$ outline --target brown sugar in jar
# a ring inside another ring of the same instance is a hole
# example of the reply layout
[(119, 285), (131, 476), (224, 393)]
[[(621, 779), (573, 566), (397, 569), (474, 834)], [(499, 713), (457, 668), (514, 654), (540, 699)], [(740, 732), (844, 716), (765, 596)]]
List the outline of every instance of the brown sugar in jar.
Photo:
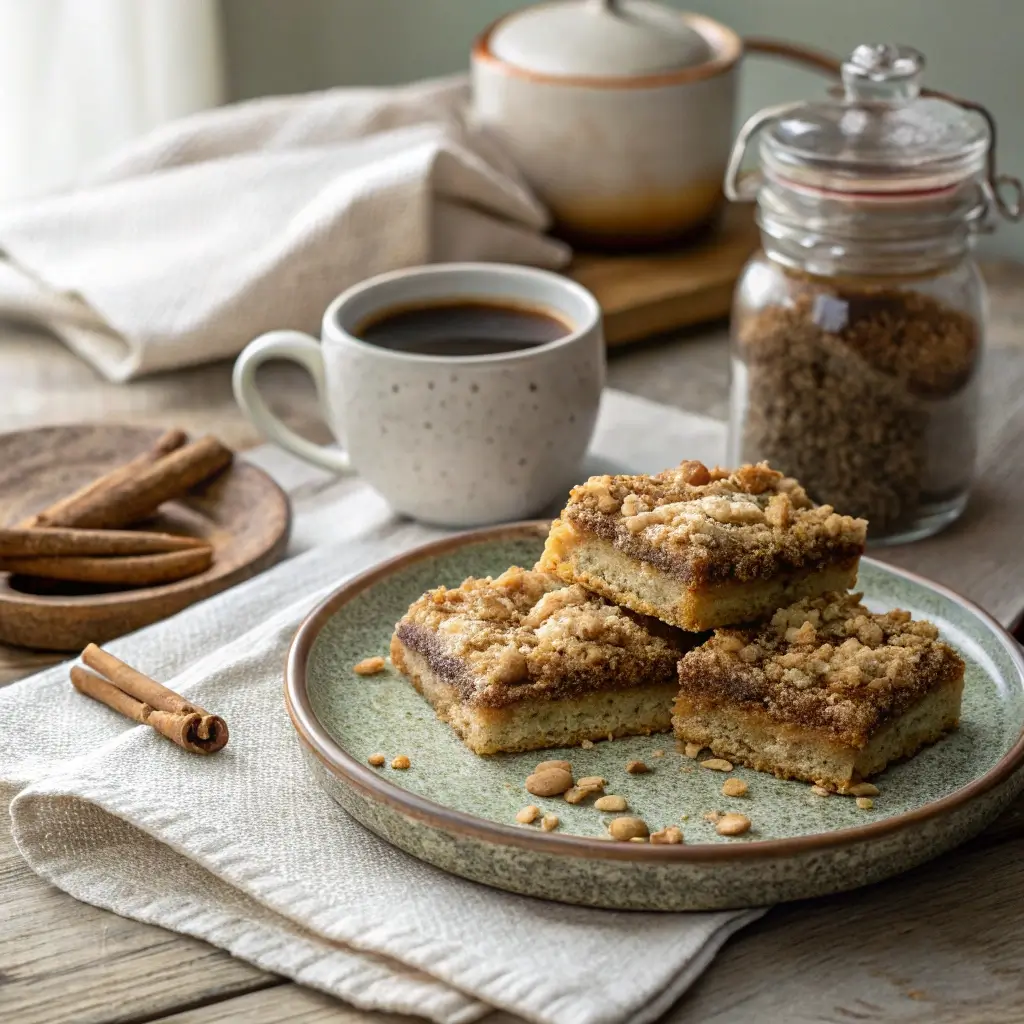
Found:
[[(992, 227), (998, 214), (1011, 221), (1024, 218), (1024, 184), (995, 170), (991, 117), (975, 104), (921, 89), (924, 57), (908, 46), (859, 45), (841, 65), (842, 88), (817, 101), (768, 108), (752, 116), (740, 130), (723, 186), (732, 201), (756, 201), (762, 249), (749, 260), (736, 286), (733, 310), (730, 462), (763, 461), (799, 479), (813, 500), (869, 521), (868, 542), (908, 541), (931, 535), (955, 520), (965, 508), (973, 479), (978, 431), (978, 390), (985, 331), (985, 292), (971, 251), (977, 233)], [(745, 172), (745, 154), (757, 139), (758, 170)]]
[(886, 285), (872, 287), (832, 280), (821, 282), (771, 267), (780, 301), (737, 311), (734, 326), (735, 377), (743, 380), (739, 414), (734, 425), (735, 459), (770, 461), (775, 467), (798, 478), (816, 501), (833, 505), (842, 513), (868, 518), (873, 539), (910, 531), (926, 516), (956, 507), (967, 495), (974, 461), (976, 404), (975, 381), (982, 347), (979, 319), (923, 292)]

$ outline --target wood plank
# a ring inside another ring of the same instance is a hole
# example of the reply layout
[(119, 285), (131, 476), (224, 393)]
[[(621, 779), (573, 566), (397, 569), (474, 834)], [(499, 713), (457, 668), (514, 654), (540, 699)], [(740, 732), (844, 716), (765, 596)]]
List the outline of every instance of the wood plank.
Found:
[(887, 883), (844, 895), (781, 907), (728, 943), (713, 966), (665, 1019), (665, 1024), (763, 1024), (777, 1021), (795, 1024), (899, 1022), (903, 1024), (995, 1024), (1021, 1021), (1024, 1004), (1024, 973), (1019, 966), (1024, 934), (1024, 844), (1018, 840), (968, 855), (954, 854)]
[(64, 659), (66, 655), (43, 652), (37, 652), (0, 645), (0, 687), (39, 671), (48, 666)]
[(153, 1017), (218, 998), (279, 984), (281, 980), (202, 942), (130, 920), (77, 901), (35, 875), (23, 861), (12, 840), (6, 814), (0, 828), (0, 1020), (21, 1024), (53, 1024), (58, 1021), (79, 1024), (110, 1024)]
[[(233, 998), (211, 1005), (200, 1007), (159, 1019), (159, 1024), (268, 1024), (273, 1021), (291, 1024), (422, 1024), (422, 1019), (387, 1013), (372, 1013), (355, 1009), (327, 995), (289, 983), (270, 989)], [(486, 1020), (498, 1024), (497, 1016), (490, 1016)], [(517, 1019), (507, 1016), (508, 1022)]]

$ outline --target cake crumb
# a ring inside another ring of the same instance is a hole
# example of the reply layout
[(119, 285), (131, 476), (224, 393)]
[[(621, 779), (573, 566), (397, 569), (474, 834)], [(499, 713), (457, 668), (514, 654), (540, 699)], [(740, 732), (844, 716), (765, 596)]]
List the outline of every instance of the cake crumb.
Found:
[(724, 796), (737, 798), (745, 796), (748, 791), (748, 786), (746, 782), (737, 778), (729, 778), (723, 783), (722, 792)]
[(713, 823), (717, 823), (722, 817), (721, 811), (713, 810), (704, 813), (702, 817), (706, 821)]
[(535, 821), (540, 813), (540, 809), (535, 805), (526, 805), (519, 810), (516, 815), (516, 821), (522, 824), (530, 824)]
[(563, 794), (573, 786), (573, 779), (571, 773), (562, 767), (552, 767), (540, 771), (536, 771), (525, 779), (525, 788), (531, 794), (543, 797), (557, 796)]
[(379, 752), (370, 755), (367, 760), (370, 765), (374, 767), (382, 767), (385, 763), (386, 759), (384, 754)]
[(353, 666), (353, 671), (358, 674), (363, 675), (370, 675), (378, 673), (384, 669), (385, 665), (385, 659), (381, 656), (374, 656), (365, 658)]
[(410, 759), (405, 755), (397, 755), (391, 762), (391, 768), (398, 770), (405, 770), (409, 768), (411, 764)]
[(832, 794), (830, 790), (823, 786), (816, 784), (809, 787), (812, 793), (820, 797), (830, 797)]
[(574, 805), (582, 803), (586, 798), (599, 790), (578, 785), (574, 785), (563, 793), (563, 799), (568, 803)]
[(733, 769), (733, 764), (727, 760), (720, 758), (711, 758), (699, 763), (702, 768), (723, 772), (731, 772)]
[(879, 795), (880, 791), (877, 786), (866, 782), (860, 782), (848, 788), (848, 793), (856, 797), (873, 797)]
[(630, 774), (643, 774), (650, 771), (649, 767), (642, 760), (631, 760), (626, 765), (626, 772)]
[(550, 813), (544, 815), (541, 821), (541, 829), (546, 832), (552, 831), (559, 826), (559, 819), (557, 815)]
[(571, 804), (578, 804), (583, 802), (588, 796), (603, 793), (606, 781), (602, 776), (587, 776), (576, 780), (575, 785), (564, 793), (564, 799)]
[(719, 835), (726, 836), (737, 836), (745, 833), (751, 828), (751, 823), (748, 817), (742, 814), (732, 813), (727, 813), (719, 818), (716, 824), (716, 831)]
[(701, 744), (694, 742), (687, 742), (684, 748), (684, 752), (686, 757), (693, 759), (697, 758), (703, 748)]
[(581, 741), (580, 745), (582, 749), (593, 749), (595, 745), (592, 740), (586, 738)]
[(609, 831), (613, 838), (619, 841), (628, 841), (638, 838), (645, 841), (649, 833), (648, 827), (642, 819), (630, 816), (624, 816), (612, 820), (609, 824)]
[(856, 804), (859, 809), (866, 810), (871, 810), (874, 806), (874, 802), (872, 798), (864, 796), (856, 798)]
[(677, 826), (668, 826), (650, 835), (650, 843), (657, 845), (674, 845), (683, 843), (684, 839), (682, 831)]

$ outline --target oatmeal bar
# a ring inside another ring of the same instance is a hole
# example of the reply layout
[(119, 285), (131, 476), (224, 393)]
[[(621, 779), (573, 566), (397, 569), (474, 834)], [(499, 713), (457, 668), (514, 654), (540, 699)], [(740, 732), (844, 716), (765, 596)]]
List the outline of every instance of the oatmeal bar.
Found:
[(860, 594), (828, 594), (778, 610), (766, 625), (744, 629), (720, 629), (703, 645), (680, 659), (680, 689), (672, 719), (677, 740), (709, 747), (717, 755), (784, 778), (802, 779), (841, 792), (883, 769), (892, 761), (910, 756), (958, 725), (965, 665), (955, 651), (937, 639), (937, 627), (900, 609), (873, 615), (860, 601)]
[(474, 752), (484, 754), (578, 744), (582, 741), (670, 730), (671, 708), (678, 689), (677, 661), (694, 639), (661, 623), (650, 622), (548, 574), (513, 567), (495, 579), (469, 579), (456, 589), (438, 587), (417, 600), (397, 625), (391, 644), (391, 660)]
[(730, 471), (691, 461), (653, 476), (596, 476), (571, 491), (568, 504), (552, 526), (538, 569), (551, 572), (638, 612), (693, 631), (752, 621), (793, 600), (853, 586), (866, 537), (867, 522), (836, 513), (829, 505), (815, 506), (798, 483), (761, 463)]

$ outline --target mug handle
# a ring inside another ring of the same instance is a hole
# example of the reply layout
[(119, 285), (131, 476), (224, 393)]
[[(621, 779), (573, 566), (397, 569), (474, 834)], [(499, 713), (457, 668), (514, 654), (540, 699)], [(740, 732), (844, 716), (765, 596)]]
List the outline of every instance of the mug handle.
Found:
[(235, 398), (244, 413), (266, 437), (305, 461), (338, 474), (350, 474), (354, 472), (348, 453), (309, 441), (284, 424), (270, 409), (258, 389), (255, 377), (257, 369), (267, 360), (284, 359), (297, 363), (307, 371), (314, 381), (322, 414), (327, 420), (326, 383), (321, 343), (305, 333), (291, 330), (279, 330), (267, 333), (249, 343), (235, 362), (232, 381)]

